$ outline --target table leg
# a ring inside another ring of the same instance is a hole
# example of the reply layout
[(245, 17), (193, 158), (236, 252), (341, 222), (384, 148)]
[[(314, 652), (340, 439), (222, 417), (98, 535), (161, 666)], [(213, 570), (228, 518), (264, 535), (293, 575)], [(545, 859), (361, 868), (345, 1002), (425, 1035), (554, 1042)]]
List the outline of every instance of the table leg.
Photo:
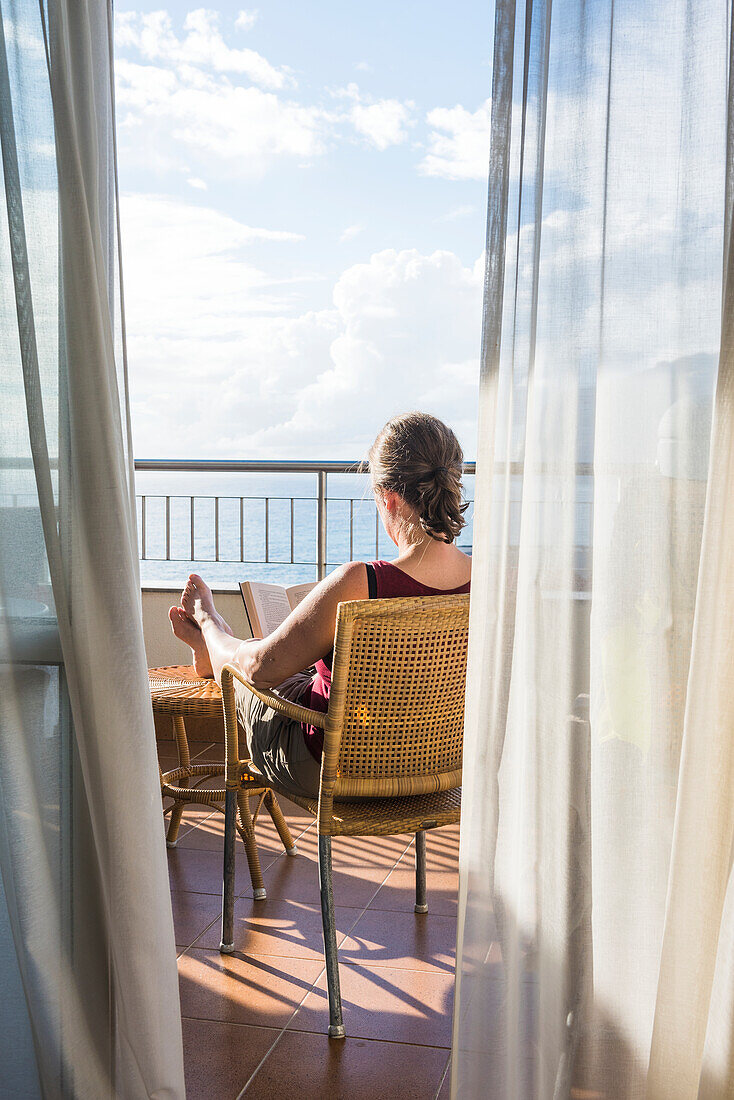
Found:
[(186, 806), (185, 802), (175, 802), (171, 810), (170, 821), (166, 836), (166, 841), (167, 847), (172, 848), (176, 846), (177, 842), (178, 834), (183, 812)]
[(271, 789), (268, 789), (265, 799), (265, 803), (283, 844), (286, 852), (290, 856), (294, 856), (298, 854), (298, 850), (290, 832), (284, 816), (276, 797)]
[[(180, 716), (174, 716), (172, 720), (179, 762), (180, 767), (190, 768), (190, 753), (184, 719)], [(176, 802), (171, 811), (171, 815), (166, 837), (167, 846), (171, 848), (176, 846), (182, 816), (187, 803), (183, 802)], [(189, 778), (182, 778), (178, 781), (180, 786), (188, 786)]]
[(183, 717), (179, 716), (174, 716), (173, 721), (174, 733), (180, 766), (186, 768), (190, 767), (190, 754), (185, 726)]
[(249, 807), (249, 791), (241, 789), (236, 792), (241, 826), (241, 833), (245, 848), (252, 882), (254, 898), (259, 900), (267, 897), (259, 859), (251, 813)]

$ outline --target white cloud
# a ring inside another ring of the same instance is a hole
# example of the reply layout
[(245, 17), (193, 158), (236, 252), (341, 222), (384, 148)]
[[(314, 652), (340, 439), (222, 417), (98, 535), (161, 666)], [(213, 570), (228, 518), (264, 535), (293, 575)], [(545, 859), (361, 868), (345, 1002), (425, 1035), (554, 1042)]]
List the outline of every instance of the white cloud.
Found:
[[(227, 31), (218, 12), (199, 7), (187, 14), (179, 31), (167, 11), (117, 13), (116, 20), (116, 79), (121, 151), (126, 164), (159, 176), (171, 172), (206, 182), (212, 171), (229, 177), (257, 178), (285, 156), (306, 164), (354, 134), (380, 152), (407, 142), (418, 121), (414, 101), (364, 94), (355, 82), (337, 90), (325, 90), (310, 104), (296, 96), (296, 82), (288, 65), (276, 65), (255, 50), (228, 45)], [(461, 106), (436, 108), (427, 114), (428, 141), (414, 146), (425, 153), (418, 169), (424, 174), (454, 179), (486, 179), (489, 111), (487, 103), (473, 113)], [(232, 22), (237, 31), (250, 31), (259, 15), (255, 10), (241, 10)], [(361, 60), (354, 67), (369, 72), (369, 63)]]
[(356, 63), (354, 67), (357, 71), (368, 73), (373, 73), (373, 68), (367, 60), (363, 60)]
[(197, 166), (199, 177), (215, 169), (241, 177), (260, 176), (277, 157), (296, 157), (306, 160), (322, 152), (325, 146), (325, 127), (329, 116), (321, 108), (304, 106), (257, 87), (232, 83), (228, 77), (209, 73), (192, 65), (182, 65), (171, 68), (149, 64), (143, 65), (120, 57), (116, 65), (120, 141), (125, 144), (125, 162), (163, 171), (178, 170), (190, 175), (189, 167)]
[(289, 243), (303, 241), (303, 236), (289, 231), (251, 227), (217, 211), (160, 196), (125, 194), (120, 205), (127, 308), (131, 339), (162, 337), (166, 339), (198, 342), (221, 338), (231, 316), (230, 328), (237, 328), (245, 314), (258, 311), (271, 312), (282, 308), (281, 295), (273, 296), (273, 281), (247, 259), (247, 249), (257, 242)]
[(409, 120), (409, 112), (405, 105), (395, 100), (384, 99), (368, 105), (356, 104), (352, 110), (352, 120), (356, 130), (371, 141), (377, 149), (383, 150), (392, 145), (399, 144), (406, 140), (407, 136), (406, 126)]
[(179, 39), (174, 32), (170, 15), (164, 11), (148, 13), (131, 12), (118, 14), (116, 18), (116, 47), (136, 48), (146, 60), (198, 66), (221, 73), (243, 74), (255, 83), (267, 89), (280, 89), (293, 81), (287, 69), (273, 67), (263, 56), (248, 48), (240, 49), (228, 47), (219, 30), (219, 13), (205, 9), (197, 9), (187, 14), (183, 24), (185, 35)]
[(251, 228), (209, 209), (154, 196), (125, 195), (122, 204), (123, 254), (135, 453), (211, 457), (239, 454), (251, 457), (348, 457), (361, 455), (385, 419), (398, 411), (421, 406), (451, 421), (473, 451), (482, 283), (481, 264), (467, 269), (451, 252), (385, 251), (345, 270), (336, 282), (329, 308), (304, 311), (298, 282), (277, 282), (251, 259), (254, 244), (262, 261), (263, 249), (287, 247), (297, 236), (287, 231)]
[(121, 204), (122, 244), (132, 409), (137, 454), (226, 454), (229, 439), (236, 439), (239, 453), (248, 453), (247, 432), (274, 417), (287, 417), (292, 407), (290, 392), (303, 379), (303, 358), (319, 361), (328, 359), (329, 319), (306, 313), (298, 317), (297, 283), (277, 282), (251, 259), (253, 247), (286, 247), (303, 239), (290, 231), (251, 227), (214, 210), (162, 197), (125, 194)]
[(199, 190), (207, 190), (208, 186), (205, 181), (199, 178), (195, 177), (189, 177), (186, 182), (193, 188)]
[(412, 111), (415, 105), (412, 101), (401, 102), (395, 99), (374, 99), (361, 93), (357, 85), (353, 83), (338, 91), (334, 94), (352, 101), (348, 116), (356, 131), (377, 149), (383, 151), (390, 146), (403, 143), (408, 137), (408, 127), (412, 125)]
[(432, 129), (429, 138), (429, 150), (419, 167), (423, 174), (454, 180), (482, 180), (487, 177), (489, 157), (490, 106), (489, 100), (472, 113), (461, 105), (450, 108), (435, 108), (428, 113), (427, 122)]
[[(420, 407), (449, 421), (473, 451), (481, 319), (482, 261), (467, 269), (452, 252), (436, 252), (428, 256), (414, 250), (386, 250), (373, 254), (367, 263), (354, 265), (343, 272), (335, 286), (333, 298), (338, 320), (338, 332), (330, 347), (330, 362), (299, 394), (290, 420), (256, 432), (251, 441), (262, 454), (328, 452), (332, 457), (362, 456), (380, 426), (394, 413)], [(328, 440), (323, 437), (323, 424), (329, 424)]]
[(364, 231), (364, 227), (360, 224), (353, 224), (344, 229), (339, 238), (341, 243), (345, 243), (355, 238)]
[(256, 10), (241, 10), (238, 14), (235, 20), (235, 27), (245, 32), (251, 30), (258, 18), (259, 12)]

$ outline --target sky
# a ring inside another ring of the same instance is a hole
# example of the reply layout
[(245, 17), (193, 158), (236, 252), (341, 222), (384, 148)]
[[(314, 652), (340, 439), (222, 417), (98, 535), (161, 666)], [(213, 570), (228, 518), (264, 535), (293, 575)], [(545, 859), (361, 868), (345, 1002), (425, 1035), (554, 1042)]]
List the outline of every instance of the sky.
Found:
[(469, 460), (475, 457), (491, 81), (492, 5), (477, 0), (356, 4), (273, 0), (257, 9), (224, 2), (208, 9), (177, 1), (166, 6), (117, 0), (115, 38), (117, 111), (123, 264), (135, 457), (359, 459), (383, 423), (393, 414), (419, 407), (442, 417), (456, 429)]

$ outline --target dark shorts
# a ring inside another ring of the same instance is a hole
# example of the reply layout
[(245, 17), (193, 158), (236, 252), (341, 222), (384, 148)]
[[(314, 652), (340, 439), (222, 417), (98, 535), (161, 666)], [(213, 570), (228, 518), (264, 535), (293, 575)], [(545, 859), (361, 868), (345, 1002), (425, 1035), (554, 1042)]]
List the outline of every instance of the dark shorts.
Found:
[[(268, 780), (287, 792), (306, 797), (318, 797), (320, 778), (320, 767), (307, 747), (301, 723), (274, 710), (235, 680), (234, 686), (239, 723), (245, 735), (248, 751), (254, 765)], [(311, 676), (300, 672), (275, 688), (275, 693), (292, 702), (298, 702), (311, 680)]]

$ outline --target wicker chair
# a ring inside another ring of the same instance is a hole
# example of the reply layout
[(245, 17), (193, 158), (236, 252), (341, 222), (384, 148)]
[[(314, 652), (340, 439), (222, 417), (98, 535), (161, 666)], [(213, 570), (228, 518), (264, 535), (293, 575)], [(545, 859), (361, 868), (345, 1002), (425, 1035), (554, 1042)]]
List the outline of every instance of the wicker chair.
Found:
[(321, 901), (330, 1014), (329, 1037), (344, 1038), (333, 905), (331, 836), (416, 833), (416, 912), (426, 913), (425, 831), (460, 820), (461, 771), (469, 605), (468, 594), (344, 602), (338, 606), (329, 711), (325, 714), (307, 709), (247, 683), (237, 669), (226, 665), (221, 675), (226, 747), (226, 790), (224, 876), (221, 952), (233, 952), (234, 861), (236, 797), (244, 782), (265, 781), (250, 762), (239, 759), (233, 679), (238, 680), (277, 711), (325, 730), (319, 795), (315, 798), (290, 798), (317, 818)]

